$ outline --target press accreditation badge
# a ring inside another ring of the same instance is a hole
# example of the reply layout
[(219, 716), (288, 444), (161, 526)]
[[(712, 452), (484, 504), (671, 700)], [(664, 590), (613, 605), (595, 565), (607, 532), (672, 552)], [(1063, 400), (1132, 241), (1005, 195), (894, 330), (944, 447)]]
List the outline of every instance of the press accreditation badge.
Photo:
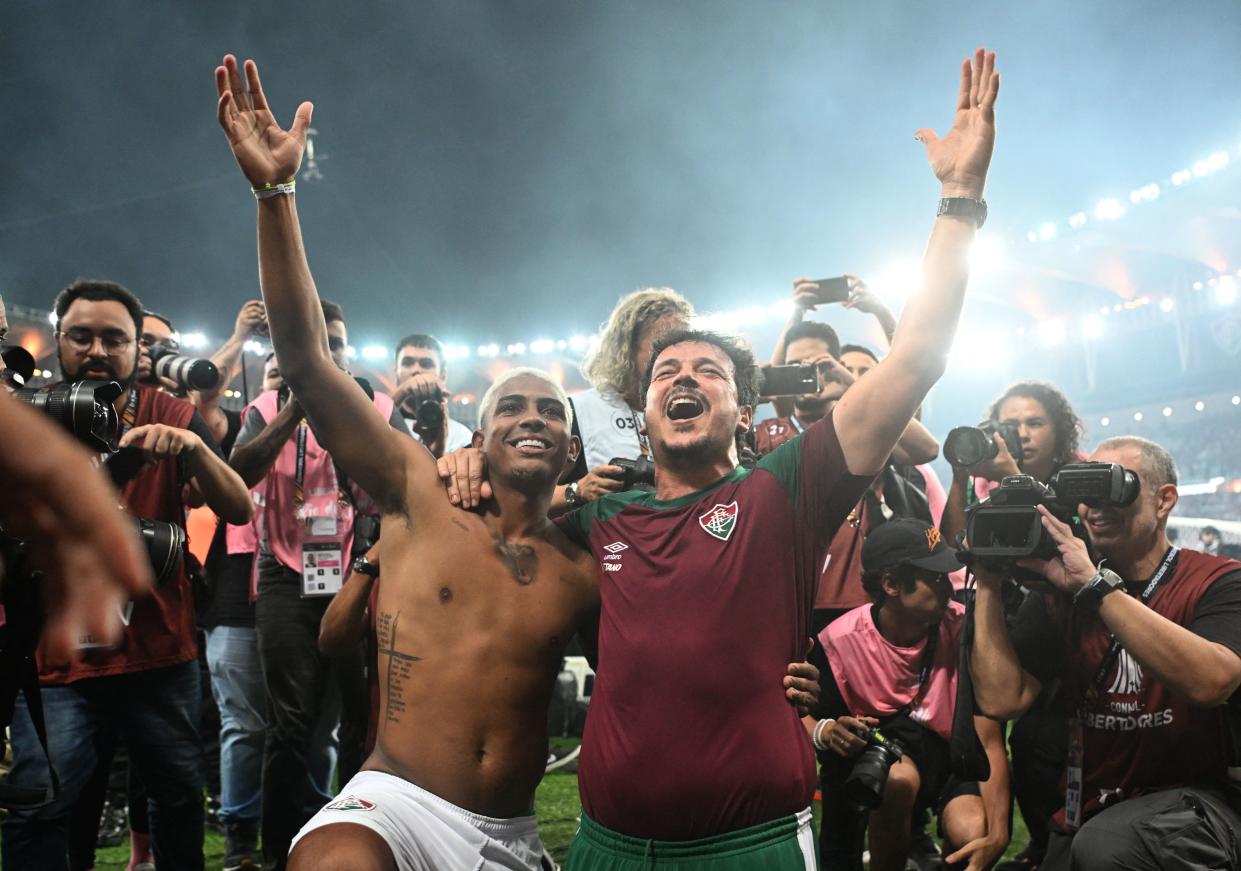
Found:
[(1080, 715), (1075, 715), (1070, 719), (1069, 746), (1065, 799), (1065, 817), (1067, 825), (1074, 830), (1081, 828), (1083, 783), (1084, 745), (1082, 719)]
[(302, 597), (329, 597), (335, 595), (341, 588), (345, 579), (343, 552), (339, 543), (307, 543), (302, 546)]

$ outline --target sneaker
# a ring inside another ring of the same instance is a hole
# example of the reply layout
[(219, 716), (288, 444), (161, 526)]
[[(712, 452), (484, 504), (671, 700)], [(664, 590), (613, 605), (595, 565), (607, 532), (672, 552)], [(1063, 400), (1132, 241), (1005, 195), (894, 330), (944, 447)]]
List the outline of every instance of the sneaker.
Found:
[(212, 795), (208, 795), (204, 809), (204, 826), (208, 830), (223, 834), (226, 828), (218, 816), (221, 808), (221, 802), (219, 796)]
[(911, 871), (937, 871), (944, 867), (941, 854), (937, 845), (925, 828), (920, 828), (911, 833), (910, 852), (906, 867)]
[(106, 798), (102, 809), (96, 842), (99, 847), (114, 847), (119, 845), (127, 838), (129, 830), (127, 818), (127, 805), (114, 803), (111, 798)]
[(225, 856), (223, 864), (223, 871), (257, 871), (261, 866), (261, 858), (257, 849), (258, 835), (258, 822), (228, 823), (224, 825), (225, 845)]

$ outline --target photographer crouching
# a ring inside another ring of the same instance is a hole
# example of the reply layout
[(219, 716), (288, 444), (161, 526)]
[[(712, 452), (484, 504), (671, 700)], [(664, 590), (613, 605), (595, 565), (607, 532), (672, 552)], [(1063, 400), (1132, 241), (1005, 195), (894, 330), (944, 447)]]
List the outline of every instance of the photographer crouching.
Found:
[[(201, 746), (197, 730), (200, 693), (196, 652), (194, 607), (184, 563), (173, 544), (152, 596), (124, 603), (120, 616), (126, 627), (118, 644), (87, 634), (80, 637), (78, 657), (69, 662), (55, 662), (43, 646), (38, 661), (49, 756), (62, 788), (56, 800), (40, 808), (12, 812), (3, 821), (3, 865), (12, 868), (53, 868), (66, 866), (67, 814), (96, 765), (96, 751), (105, 734), (120, 734), (149, 789), (155, 858), (170, 868), (202, 868), (202, 819)], [(105, 453), (105, 468), (120, 488), (123, 505), (158, 531), (184, 525), (186, 507), (206, 504), (230, 522), (245, 523), (253, 513), (243, 481), (222, 461), (207, 426), (191, 405), (136, 382), (143, 308), (131, 292), (112, 281), (78, 280), (56, 298), (58, 357), (65, 382), (116, 381), (122, 388), (112, 403), (121, 433), (115, 452)], [(42, 788), (49, 783), (48, 764), (24, 699), (17, 699), (12, 726), (14, 765), (9, 784)]]
[[(811, 660), (820, 669), (821, 703), (804, 722), (820, 759), (823, 808), (820, 853), (823, 871), (862, 871), (862, 832), (869, 828), (871, 871), (901, 871), (911, 855), (911, 820), (930, 810), (937, 818), (953, 867), (989, 868), (1004, 851), (1009, 839), (1009, 788), (1007, 762), (1000, 724), (958, 708), (959, 647), (965, 622), (965, 607), (950, 599), (953, 587), (947, 575), (962, 565), (934, 526), (916, 518), (899, 518), (878, 526), (867, 535), (861, 549), (862, 585), (873, 601), (845, 613), (820, 632)], [(989, 767), (991, 775), (961, 776), (963, 766), (952, 761), (972, 754), (981, 773)]]
[[(1045, 503), (1033, 506), (1029, 538), (1037, 553), (996, 572), (975, 559), (978, 581), (975, 640), (970, 665), (979, 709), (992, 718), (1011, 719), (1030, 707), (1045, 682), (1064, 679), (1072, 711), (1064, 807), (1056, 816), (1042, 870), (1241, 868), (1241, 791), (1228, 775), (1239, 765), (1235, 692), (1241, 681), (1241, 563), (1169, 545), (1166, 522), (1178, 499), (1176, 464), (1162, 446), (1134, 436), (1104, 441), (1090, 458), (1102, 464), (1089, 474), (1104, 473), (1119, 485), (1102, 494), (1097, 488), (1056, 487), (1058, 503), (1077, 501), (1083, 534), (1075, 535), (1066, 511)], [(1044, 576), (1054, 589), (1026, 599), (1009, 632), (1000, 603), (1003, 583), (1014, 566)], [(1012, 522), (994, 526), (995, 536), (971, 522), (970, 546), (974, 552), (1030, 549), (1017, 544)]]

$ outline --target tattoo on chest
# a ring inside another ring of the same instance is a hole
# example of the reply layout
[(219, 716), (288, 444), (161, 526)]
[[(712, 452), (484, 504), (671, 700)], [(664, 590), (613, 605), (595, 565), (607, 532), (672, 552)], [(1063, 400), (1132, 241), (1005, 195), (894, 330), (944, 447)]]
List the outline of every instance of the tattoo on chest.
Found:
[(376, 633), (378, 644), (378, 656), (388, 656), (385, 681), (385, 709), (382, 729), (386, 730), (388, 722), (400, 723), (406, 710), (405, 691), (412, 672), (412, 665), (422, 658), (401, 652), (396, 649), (396, 642), (400, 611), (395, 613), (380, 611), (376, 621)]
[(470, 531), (469, 527), (458, 517), (453, 516), (449, 519), (457, 526), (466, 532)]
[(505, 565), (514, 581), (520, 585), (528, 585), (534, 581), (538, 568), (538, 558), (537, 554), (532, 546), (516, 544), (505, 541), (498, 533), (492, 533), (496, 555)]

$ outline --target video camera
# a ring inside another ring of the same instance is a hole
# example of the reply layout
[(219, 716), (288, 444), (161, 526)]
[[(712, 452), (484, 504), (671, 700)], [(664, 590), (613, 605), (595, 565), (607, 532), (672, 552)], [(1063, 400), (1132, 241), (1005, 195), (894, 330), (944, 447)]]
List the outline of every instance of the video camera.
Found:
[(1085, 539), (1084, 529), (1076, 513), (1079, 505), (1124, 507), (1133, 503), (1140, 491), (1140, 482), (1135, 473), (1116, 464), (1094, 462), (1064, 465), (1045, 486), (1029, 475), (1006, 476), (987, 499), (967, 509), (966, 537), (969, 557), (1003, 565), (1027, 558), (1050, 559), (1057, 555), (1057, 548), (1043, 527), (1037, 506), (1043, 505), (1055, 516), (1069, 524), (1078, 537)]
[[(78, 382), (18, 390), (13, 397), (45, 413), (91, 450), (100, 453), (114, 453), (112, 445), (119, 429), (119, 419), (113, 404), (124, 390), (116, 381), (83, 380)], [(186, 542), (185, 530), (177, 524), (134, 517), (136, 530), (149, 558), (157, 583), (161, 584), (175, 577)]]
[(218, 385), (220, 377), (218, 369), (211, 360), (203, 358), (194, 358), (180, 354), (179, 350), (163, 342), (150, 345), (147, 349), (151, 362), (152, 379), (157, 383), (159, 379), (165, 378), (174, 382), (183, 390), (210, 390)]
[(1000, 434), (1008, 450), (1020, 467), (1023, 452), (1018, 428), (1015, 424), (990, 421), (984, 421), (975, 427), (963, 426), (952, 429), (944, 440), (943, 449), (944, 456), (954, 468), (967, 468), (995, 458), (998, 454), (999, 448), (994, 439), (995, 434)]
[(623, 490), (631, 490), (637, 485), (648, 485), (653, 487), (655, 483), (655, 462), (647, 456), (639, 456), (636, 460), (631, 460), (624, 458), (612, 458), (608, 463), (624, 469)]

